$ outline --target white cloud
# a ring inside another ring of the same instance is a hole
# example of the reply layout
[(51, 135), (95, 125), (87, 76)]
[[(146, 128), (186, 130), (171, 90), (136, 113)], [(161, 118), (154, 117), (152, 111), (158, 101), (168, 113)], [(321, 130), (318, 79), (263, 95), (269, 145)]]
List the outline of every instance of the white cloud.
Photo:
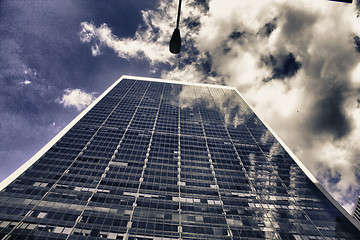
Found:
[(164, 72), (161, 77), (162, 78), (164, 79), (175, 80), (186, 82), (199, 82), (205, 77), (201, 72), (197, 71), (195, 67), (192, 65), (188, 65), (181, 69), (180, 69), (177, 67), (171, 71), (168, 72)]
[(167, 48), (159, 44), (152, 42), (151, 39), (140, 39), (135, 37), (135, 39), (120, 39), (113, 35), (110, 28), (104, 23), (98, 28), (92, 23), (83, 22), (82, 25), (81, 40), (84, 42), (90, 42), (94, 41), (93, 45), (91, 48), (93, 56), (98, 56), (100, 52), (100, 47), (103, 46), (109, 47), (115, 51), (119, 57), (126, 59), (135, 58), (145, 58), (153, 62), (163, 62), (172, 56), (168, 52)]
[(39, 81), (39, 74), (35, 69), (29, 68), (24, 65), (23, 66), (24, 70), (23, 72), (25, 80), (19, 83), (21, 85), (28, 85), (34, 82), (36, 82), (35, 83)]
[[(98, 27), (91, 22), (81, 22), (80, 40), (85, 43), (91, 43), (92, 47), (91, 48), (93, 56), (98, 56), (102, 47), (107, 47), (113, 50), (120, 58), (129, 59), (145, 59), (154, 65), (161, 63), (168, 63), (172, 65), (176, 64), (176, 56), (169, 52), (169, 41), (176, 24), (177, 8), (177, 2), (173, 1), (169, 2), (165, 1), (159, 3), (158, 9), (155, 11), (148, 10), (142, 11), (143, 17), (143, 25), (136, 32), (133, 38), (119, 38), (113, 34), (111, 28), (105, 23)], [(184, 1), (182, 11), (182, 19), (184, 19), (191, 16), (192, 19), (199, 18), (202, 13), (197, 6), (194, 5), (192, 1)], [(181, 23), (181, 36), (183, 40), (183, 44), (187, 39), (193, 39), (197, 33), (188, 27), (183, 23)]]
[(351, 73), (351, 79), (354, 84), (360, 84), (360, 61), (356, 66)]
[(22, 82), (20, 82), (20, 85), (28, 85), (32, 83), (30, 80), (26, 79)]
[(96, 37), (96, 32), (95, 34), (96, 29), (94, 25), (94, 24), (89, 23), (85, 22), (82, 22), (81, 25), (82, 29), (80, 33), (80, 40), (84, 43), (89, 43), (93, 40), (92, 39)]
[(101, 52), (98, 44), (94, 44), (91, 48), (92, 54), (93, 56), (97, 56), (101, 55)]
[(79, 89), (75, 89), (69, 90), (71, 89), (65, 89), (65, 93), (63, 94), (62, 98), (57, 101), (62, 104), (66, 107), (74, 107), (79, 111), (83, 109), (89, 105), (95, 99), (93, 95), (82, 91)]
[[(144, 25), (138, 29), (133, 38), (117, 38), (105, 23), (98, 27), (91, 23), (83, 21), (80, 39), (86, 43), (91, 43), (94, 57), (100, 53), (102, 47), (112, 48), (119, 57), (127, 59), (146, 59), (153, 65), (160, 63), (170, 63), (171, 71), (163, 70), (160, 77), (191, 82), (195, 81), (214, 82), (237, 87), (257, 111), (295, 152), (304, 163), (315, 174), (338, 201), (349, 209), (353, 205), (352, 198), (359, 193), (359, 153), (355, 144), (360, 141), (359, 109), (356, 109), (357, 90), (360, 86), (360, 54), (355, 51), (353, 36), (360, 35), (360, 22), (354, 5), (341, 4), (322, 0), (305, 0), (299, 1), (277, 0), (251, 1), (225, 0), (208, 0), (209, 7), (208, 12), (200, 5), (188, 0), (184, 0), (182, 11), (180, 28), (184, 46), (181, 54), (177, 56), (171, 55), (168, 50), (168, 44), (175, 22), (177, 2), (161, 1), (157, 10), (143, 10)], [(264, 62), (264, 58), (274, 57), (281, 68), (281, 62), (290, 52), (301, 65), (296, 74), (284, 74), (281, 78), (265, 82), (264, 79), (271, 79), (274, 74), (274, 66)], [(334, 184), (330, 180), (339, 176), (339, 181)]]

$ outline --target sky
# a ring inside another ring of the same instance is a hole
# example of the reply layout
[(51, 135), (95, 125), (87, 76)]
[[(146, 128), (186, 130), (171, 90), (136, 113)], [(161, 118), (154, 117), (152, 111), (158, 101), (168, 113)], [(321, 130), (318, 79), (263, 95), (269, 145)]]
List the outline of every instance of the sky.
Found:
[(349, 4), (320, 0), (264, 0), (260, 1), (240, 0), (183, 0), (180, 25), (182, 40), (182, 52), (176, 56), (169, 52), (168, 44), (176, 23), (177, 0), (110, 0), (106, 1), (86, 0), (1, 0), (0, 6), (0, 180), (4, 179), (29, 159), (95, 99), (122, 75), (129, 75), (225, 85), (236, 87), (255, 110), (285, 142), (318, 180), (347, 211), (351, 212), (360, 191), (360, 66), (360, 1)]

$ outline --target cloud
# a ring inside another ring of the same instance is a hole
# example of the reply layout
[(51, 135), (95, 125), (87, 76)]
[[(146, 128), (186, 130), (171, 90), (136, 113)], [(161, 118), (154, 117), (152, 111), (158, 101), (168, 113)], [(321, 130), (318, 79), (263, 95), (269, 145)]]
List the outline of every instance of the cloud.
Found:
[(94, 44), (91, 48), (92, 55), (94, 56), (98, 56), (102, 54), (101, 52), (98, 44)]
[(183, 81), (184, 82), (202, 82), (200, 81), (206, 77), (206, 76), (196, 69), (196, 66), (192, 65), (187, 65), (180, 69), (181, 68), (177, 67), (171, 71), (167, 72), (164, 72), (162, 76), (163, 79), (167, 79), (174, 80), (174, 79)]
[[(138, 29), (133, 38), (119, 38), (112, 33), (112, 29), (105, 23), (97, 26), (92, 22), (81, 22), (80, 40), (84, 43), (91, 43), (92, 56), (98, 56), (102, 48), (106, 47), (111, 49), (116, 53), (118, 57), (129, 60), (132, 59), (144, 59), (148, 61), (155, 67), (159, 64), (169, 64), (172, 66), (179, 63), (177, 57), (169, 52), (168, 47), (171, 35), (175, 27), (177, 12), (177, 2), (174, 1), (170, 2), (161, 1), (156, 11), (148, 10), (142, 11), (143, 23)], [(194, 40), (194, 30), (199, 26), (199, 19), (202, 13), (201, 10), (205, 9), (207, 5), (205, 1), (197, 1), (199, 5), (191, 1), (185, 1), (183, 4), (182, 14), (181, 33), (183, 50), (187, 49), (190, 44), (186, 42)], [(179, 54), (182, 56), (189, 57), (184, 54)]]
[(339, 202), (348, 208), (353, 205), (354, 197), (360, 194), (359, 162), (356, 157), (359, 153), (354, 144), (360, 141), (359, 116), (356, 102), (360, 91), (360, 56), (359, 52), (360, 20), (357, 16), (356, 5), (342, 4), (321, 0), (317, 1), (307, 0), (298, 1), (276, 0), (252, 1), (218, 0), (196, 1), (184, 0), (183, 4), (180, 28), (183, 41), (182, 53), (175, 56), (168, 53), (168, 44), (175, 21), (177, 4), (161, 0), (157, 9), (143, 11), (143, 24), (138, 29), (133, 38), (117, 38), (107, 25), (103, 24), (98, 27), (89, 22), (82, 23), (81, 40), (85, 43), (90, 43), (93, 49), (111, 48), (119, 57), (127, 59), (144, 59), (154, 66), (161, 64), (169, 64), (168, 68), (155, 68), (163, 78), (185, 81), (209, 82), (237, 87), (255, 109), (285, 141), (304, 163), (320, 180)]
[(90, 42), (94, 44), (91, 48), (93, 56), (98, 56), (100, 52), (100, 48), (105, 46), (111, 48), (116, 52), (118, 56), (125, 59), (138, 58), (145, 58), (153, 62), (163, 62), (167, 60), (170, 56), (167, 49), (160, 45), (153, 42), (152, 39), (143, 39), (138, 36), (135, 37), (135, 39), (120, 39), (113, 35), (110, 29), (107, 24), (103, 24), (98, 28), (92, 23), (85, 22), (81, 23), (82, 29), (80, 37), (83, 42)]
[(357, 52), (359, 52), (360, 54), (360, 37), (358, 36), (354, 36), (354, 41), (356, 48)]
[(28, 85), (32, 83), (31, 81), (26, 79), (27, 80), (25, 80), (22, 82), (19, 83), (22, 85)]
[(57, 100), (58, 102), (66, 107), (74, 107), (79, 111), (83, 109), (89, 105), (95, 99), (93, 93), (89, 94), (80, 90), (81, 89), (65, 89), (65, 93), (63, 94), (62, 98)]
[(281, 55), (277, 57), (275, 57), (271, 55), (267, 57), (264, 57), (260, 60), (267, 66), (272, 67), (272, 71), (273, 75), (269, 78), (268, 78), (263, 81), (269, 81), (273, 79), (281, 79), (293, 77), (298, 71), (302, 66), (300, 62), (296, 61), (296, 59), (293, 53), (290, 53), (286, 55)]

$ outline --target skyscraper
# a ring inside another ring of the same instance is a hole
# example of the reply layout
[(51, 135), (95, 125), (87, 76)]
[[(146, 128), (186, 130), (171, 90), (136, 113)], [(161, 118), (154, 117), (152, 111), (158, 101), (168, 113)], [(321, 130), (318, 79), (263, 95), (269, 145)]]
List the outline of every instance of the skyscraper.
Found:
[(185, 84), (178, 82), (139, 78), (125, 76), (120, 79), (104, 93), (27, 163), (2, 183), (0, 198), (0, 236), (5, 239), (94, 239), (98, 238), (117, 239), (297, 239), (360, 239), (359, 224), (326, 192), (279, 138), (265, 126), (234, 88), (199, 84)]
[(359, 196), (357, 201), (357, 205), (356, 203), (355, 208), (353, 212), (353, 217), (360, 222), (360, 196)]

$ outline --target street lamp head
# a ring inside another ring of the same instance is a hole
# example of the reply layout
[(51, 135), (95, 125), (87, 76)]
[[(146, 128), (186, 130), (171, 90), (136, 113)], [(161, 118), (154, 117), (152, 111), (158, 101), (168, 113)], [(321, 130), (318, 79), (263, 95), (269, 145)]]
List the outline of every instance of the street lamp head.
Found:
[(177, 17), (176, 28), (175, 28), (171, 38), (170, 43), (169, 49), (171, 53), (176, 54), (178, 54), (181, 50), (181, 39), (179, 27), (180, 18), (181, 6), (182, 0), (179, 0), (178, 11)]
[(169, 48), (171, 53), (176, 54), (178, 54), (180, 52), (181, 48), (181, 39), (180, 32), (179, 28), (175, 28), (170, 41), (170, 46)]

